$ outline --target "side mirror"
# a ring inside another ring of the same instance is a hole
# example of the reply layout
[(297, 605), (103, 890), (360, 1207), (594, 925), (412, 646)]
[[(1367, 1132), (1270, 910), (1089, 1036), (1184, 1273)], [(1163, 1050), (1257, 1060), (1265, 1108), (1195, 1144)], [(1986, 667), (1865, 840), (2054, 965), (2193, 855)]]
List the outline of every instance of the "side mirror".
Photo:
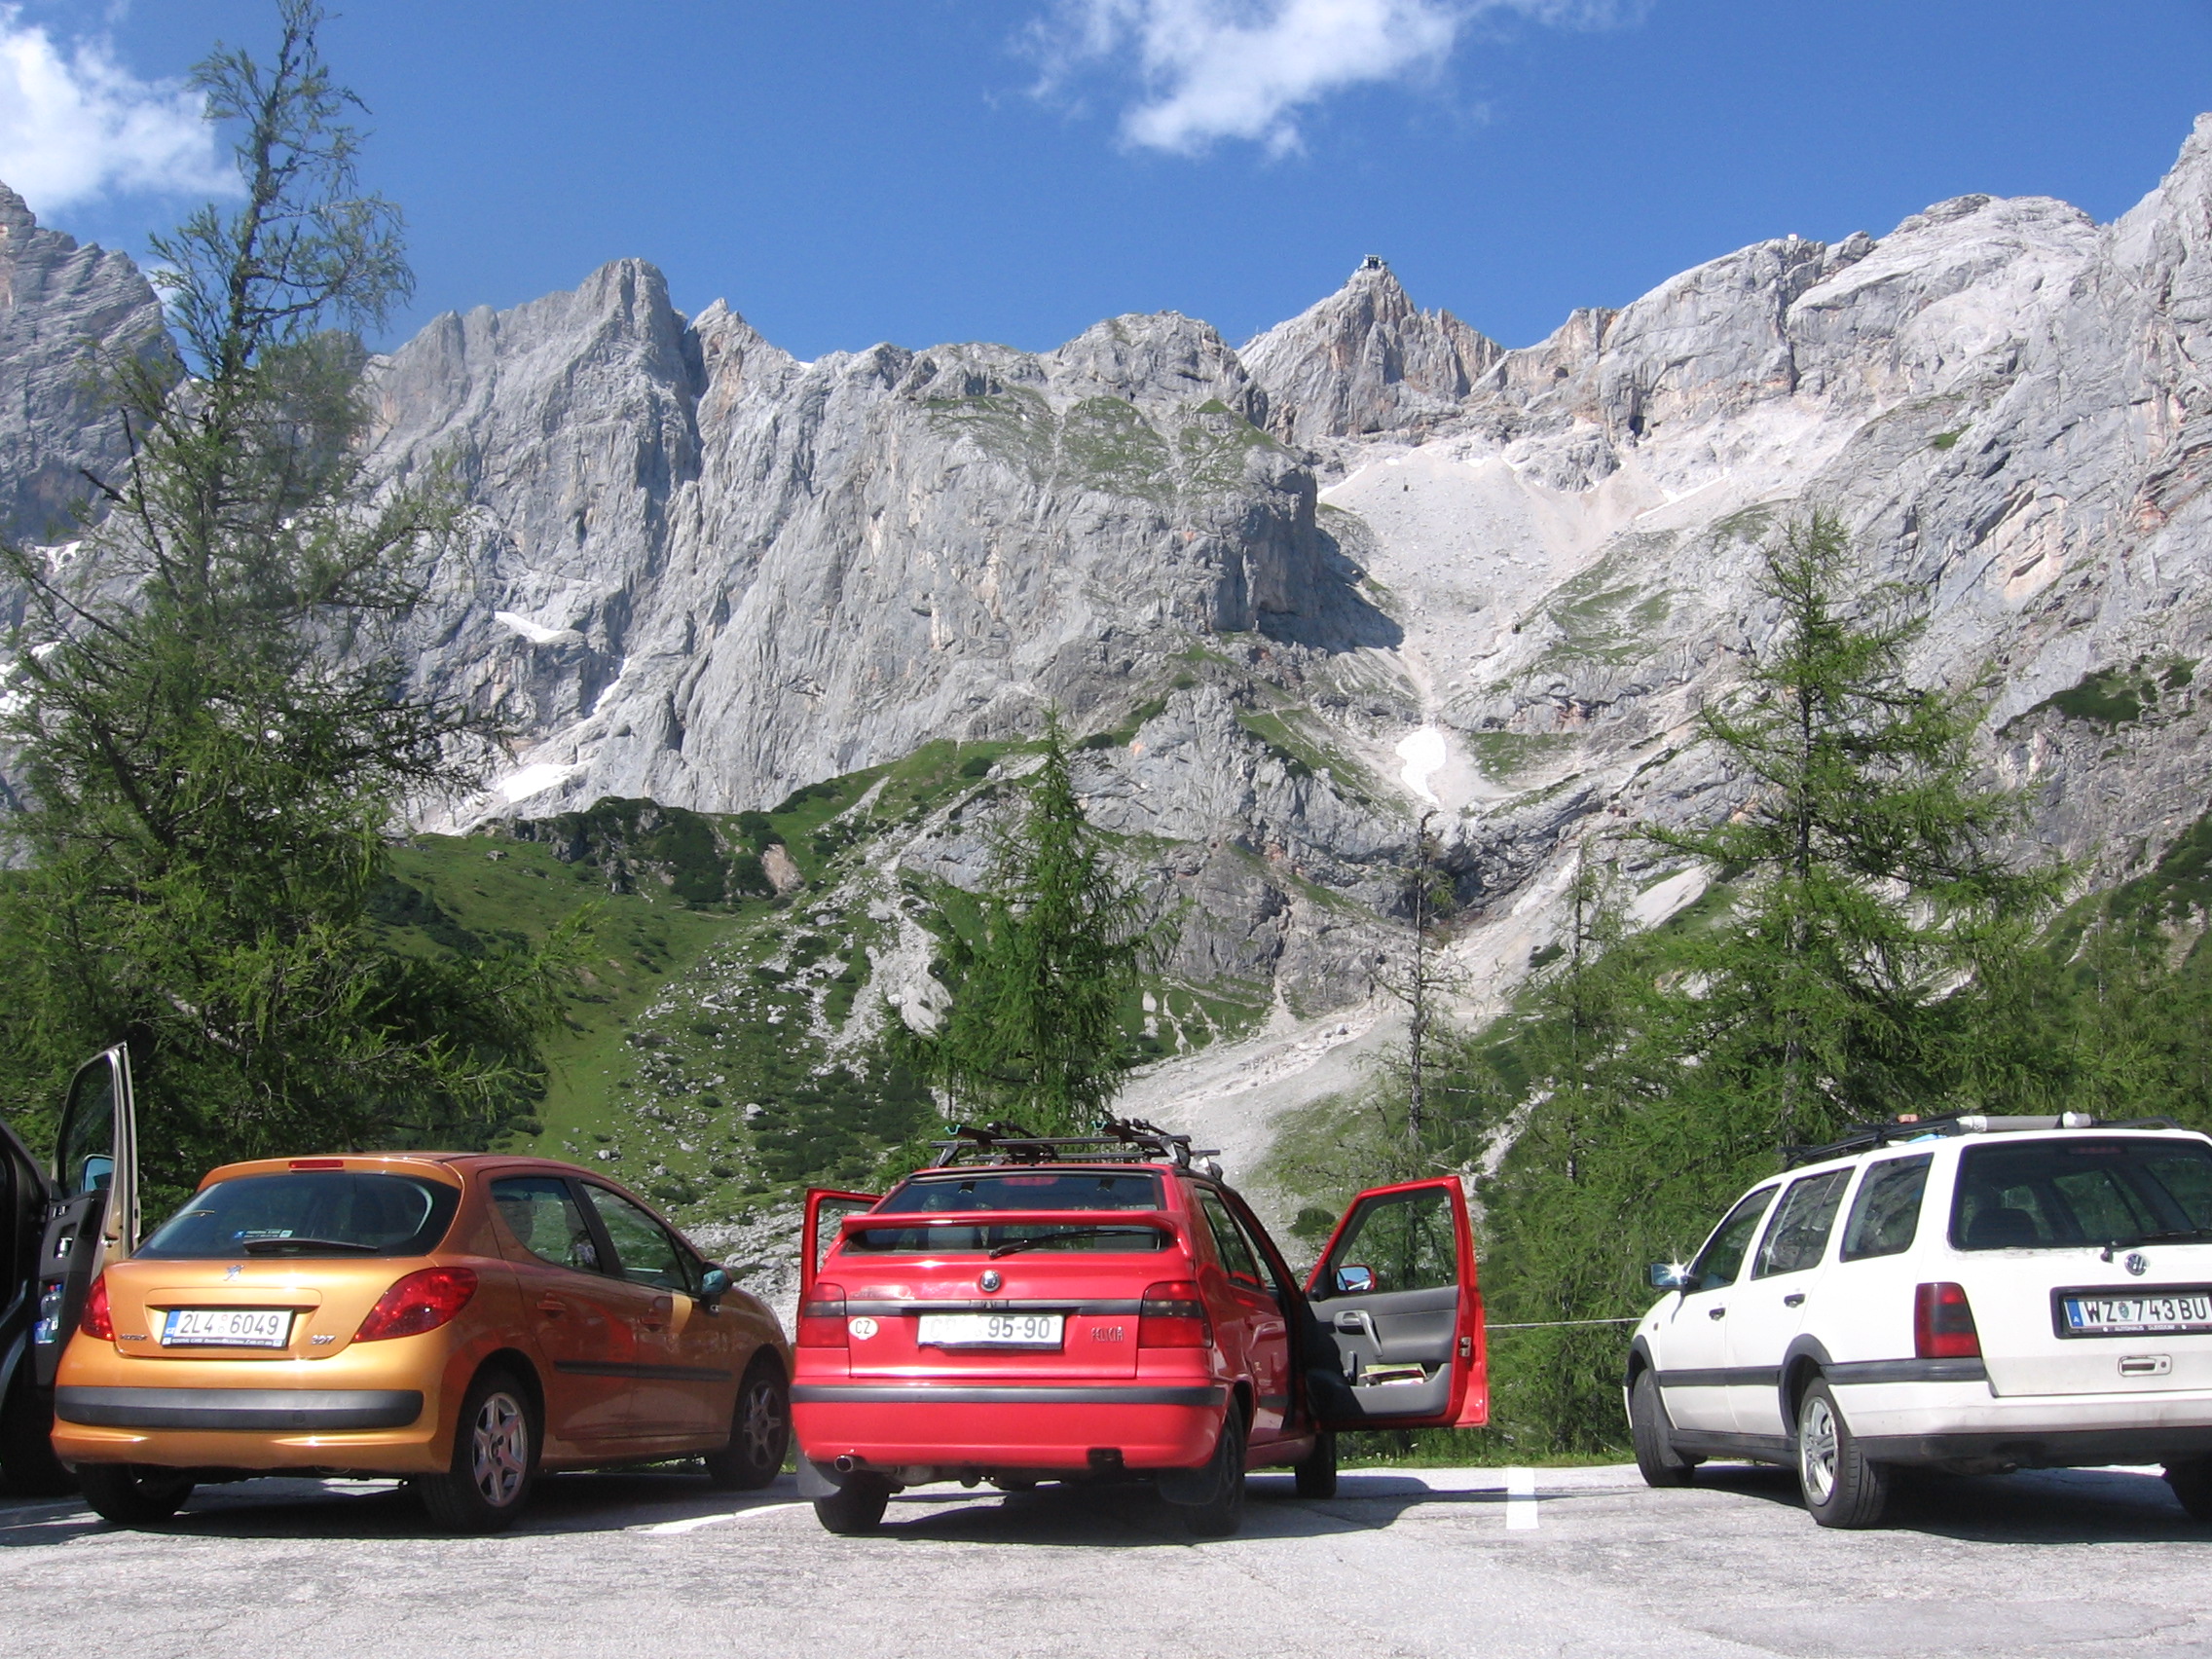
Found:
[(715, 1266), (708, 1269), (702, 1277), (702, 1300), (713, 1302), (730, 1293), (735, 1288), (733, 1276), (722, 1267)]
[(1684, 1290), (1690, 1288), (1691, 1277), (1689, 1269), (1681, 1264), (1653, 1263), (1648, 1268), (1648, 1278), (1651, 1288), (1661, 1290)]
[(1346, 1265), (1334, 1269), (1332, 1278), (1334, 1291), (1338, 1294), (1357, 1294), (1371, 1292), (1375, 1287), (1375, 1274), (1370, 1267), (1358, 1265)]

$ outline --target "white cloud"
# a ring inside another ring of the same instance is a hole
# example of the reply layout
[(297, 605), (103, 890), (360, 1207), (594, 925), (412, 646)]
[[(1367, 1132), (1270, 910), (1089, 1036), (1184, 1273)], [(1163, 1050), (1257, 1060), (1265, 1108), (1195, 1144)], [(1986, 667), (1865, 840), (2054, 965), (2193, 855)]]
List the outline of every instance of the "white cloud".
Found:
[(1298, 115), (1324, 96), (1355, 86), (1412, 79), (1441, 68), (1469, 23), (1484, 14), (1512, 13), (1548, 23), (1590, 24), (1611, 20), (1617, 0), (1061, 0), (1056, 18), (1034, 37), (1047, 70), (1044, 91), (1061, 88), (1084, 64), (1128, 62), (1143, 93), (1122, 118), (1122, 135), (1131, 145), (1192, 155), (1224, 138), (1256, 141), (1277, 154), (1299, 147)]
[(15, 188), (41, 215), (110, 193), (222, 194), (236, 189), (235, 177), (219, 156), (216, 132), (202, 117), (202, 97), (177, 80), (143, 81), (120, 65), (103, 38), (58, 43), (43, 27), (22, 22), (19, 6), (0, 4), (0, 180)]

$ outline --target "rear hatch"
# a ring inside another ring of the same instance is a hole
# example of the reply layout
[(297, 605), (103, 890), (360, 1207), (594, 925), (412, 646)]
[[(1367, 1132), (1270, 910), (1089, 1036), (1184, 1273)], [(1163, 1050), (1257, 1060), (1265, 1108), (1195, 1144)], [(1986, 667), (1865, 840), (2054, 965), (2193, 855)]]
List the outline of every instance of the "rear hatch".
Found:
[(324, 1359), (344, 1351), (378, 1299), (441, 1240), (460, 1198), (449, 1177), (348, 1160), (301, 1160), (292, 1165), (240, 1173), (203, 1188), (129, 1261), (110, 1265), (105, 1279), (116, 1348), (125, 1357), (152, 1361)]
[(821, 1276), (845, 1290), (850, 1374), (890, 1379), (1052, 1381), (1127, 1378), (1136, 1374), (1139, 1308), (1147, 1286), (1191, 1275), (1176, 1221), (1164, 1211), (1160, 1175), (1124, 1166), (1111, 1169), (967, 1170), (916, 1177), (865, 1215), (849, 1218)]
[(2195, 1135), (2108, 1132), (2007, 1139), (1962, 1150), (1950, 1220), (1951, 1258), (1970, 1302), (1992, 1389), (2001, 1396), (2212, 1390), (2212, 1144)]

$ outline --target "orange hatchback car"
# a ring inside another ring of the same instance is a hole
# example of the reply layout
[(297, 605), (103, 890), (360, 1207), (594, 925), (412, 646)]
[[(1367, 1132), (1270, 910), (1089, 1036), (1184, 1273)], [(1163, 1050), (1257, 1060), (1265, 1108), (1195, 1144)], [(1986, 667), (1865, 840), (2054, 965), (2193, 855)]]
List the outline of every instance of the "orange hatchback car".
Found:
[[(516, 1517), (540, 1471), (696, 1455), (722, 1487), (763, 1487), (781, 1470), (789, 1439), (789, 1345), (773, 1313), (630, 1193), (574, 1165), (494, 1154), (381, 1153), (247, 1161), (214, 1169), (185, 1207), (133, 1250), (120, 1233), (107, 1240), (113, 1255), (89, 1281), (53, 1382), (54, 1447), (99, 1514), (126, 1525), (166, 1519), (200, 1482), (287, 1472), (405, 1477), (436, 1522), (454, 1530), (496, 1530)], [(104, 1160), (114, 1216), (131, 1212), (129, 1124), (119, 1124)], [(129, 1096), (127, 1076), (74, 1094), (66, 1121)], [(99, 1125), (81, 1124), (74, 1141), (91, 1145)]]

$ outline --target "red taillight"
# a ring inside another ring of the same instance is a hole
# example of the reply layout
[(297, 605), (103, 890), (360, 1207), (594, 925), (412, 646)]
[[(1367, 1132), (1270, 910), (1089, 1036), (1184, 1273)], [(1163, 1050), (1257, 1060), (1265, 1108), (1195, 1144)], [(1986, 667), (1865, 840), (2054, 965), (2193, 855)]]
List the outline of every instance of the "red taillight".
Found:
[(293, 1170), (337, 1170), (345, 1168), (345, 1160), (338, 1158), (324, 1158), (322, 1159), (302, 1159), (289, 1161), (288, 1167)]
[(818, 1281), (811, 1289), (807, 1300), (798, 1310), (797, 1346), (807, 1347), (849, 1347), (845, 1294), (841, 1286)]
[(1955, 1283), (1923, 1283), (1916, 1287), (1914, 1328), (1917, 1358), (1973, 1358), (1982, 1356), (1977, 1330), (1964, 1287)]
[(366, 1316), (352, 1339), (357, 1343), (407, 1337), (434, 1330), (453, 1319), (471, 1299), (478, 1284), (474, 1272), (462, 1267), (438, 1267), (412, 1272), (388, 1287)]
[(86, 1336), (101, 1341), (114, 1342), (114, 1333), (108, 1289), (103, 1272), (94, 1281), (88, 1297), (81, 1320), (81, 1330)]
[(1138, 1327), (1138, 1346), (1154, 1347), (1209, 1347), (1214, 1341), (1198, 1285), (1190, 1281), (1162, 1281), (1147, 1286), (1140, 1306)]

